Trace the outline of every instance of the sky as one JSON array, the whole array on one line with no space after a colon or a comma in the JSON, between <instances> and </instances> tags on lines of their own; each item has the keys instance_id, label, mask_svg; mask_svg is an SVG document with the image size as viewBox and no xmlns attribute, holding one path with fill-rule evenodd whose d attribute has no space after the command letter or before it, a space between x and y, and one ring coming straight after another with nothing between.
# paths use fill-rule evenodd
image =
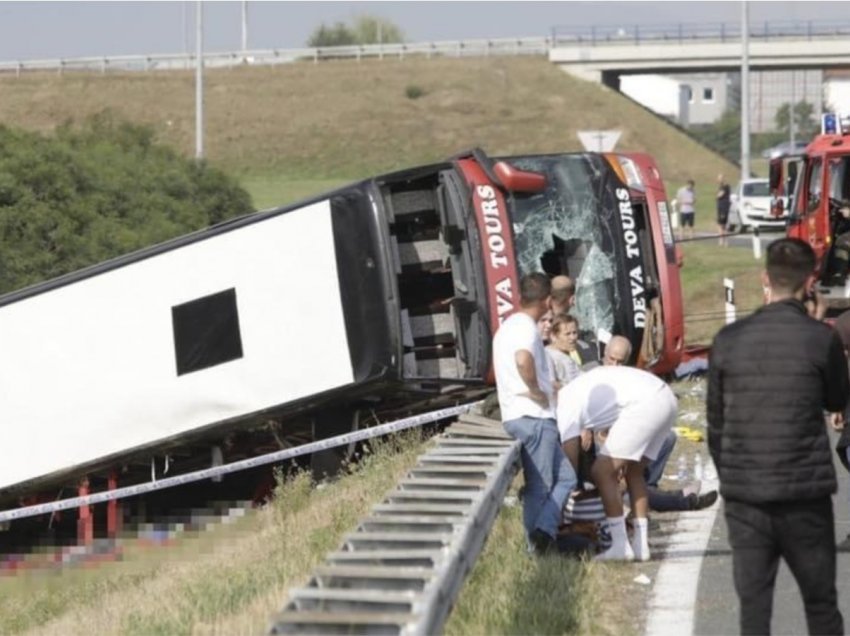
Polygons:
<instances>
[{"instance_id":1,"label":"sky","mask_svg":"<svg viewBox=\"0 0 850 636\"><path fill-rule=\"evenodd\" d=\"M297 48L305 46L310 35L320 23L350 22L356 16L366 14L389 20L401 28L407 42L485 38L546 36L556 27L622 26L706 22L740 22L741 2L672 1L666 2L610 2L563 0L546 2L522 1L459 1L425 2L411 0L378 2L284 2L252 0L247 2L248 49ZM196 2L37 2L13 2L0 0L0 61L48 59L74 57L181 53L194 48L194 25ZM840 21L850 26L850 2L770 1L749 1L751 23L801 21ZM204 1L204 49L208 51L236 51L242 47L242 1Z\"/></svg>"}]
</instances>

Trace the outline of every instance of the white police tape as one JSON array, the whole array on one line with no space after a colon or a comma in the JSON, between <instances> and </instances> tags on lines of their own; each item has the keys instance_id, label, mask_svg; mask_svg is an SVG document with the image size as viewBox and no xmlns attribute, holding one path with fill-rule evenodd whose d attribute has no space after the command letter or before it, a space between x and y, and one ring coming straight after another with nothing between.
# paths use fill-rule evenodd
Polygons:
<instances>
[{"instance_id":1,"label":"white police tape","mask_svg":"<svg viewBox=\"0 0 850 636\"><path fill-rule=\"evenodd\" d=\"M400 431L455 416L468 411L481 402L474 402L421 414L384 424L271 453L164 479L68 499L9 510L0 512L0 523L128 497L186 484L284 460Z\"/></svg>"}]
</instances>

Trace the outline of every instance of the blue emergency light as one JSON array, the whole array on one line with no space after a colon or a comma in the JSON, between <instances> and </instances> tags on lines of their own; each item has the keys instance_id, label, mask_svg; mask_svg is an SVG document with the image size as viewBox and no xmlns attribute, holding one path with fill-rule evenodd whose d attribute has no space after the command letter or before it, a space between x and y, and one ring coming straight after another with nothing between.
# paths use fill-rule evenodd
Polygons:
<instances>
[{"instance_id":1,"label":"blue emergency light","mask_svg":"<svg viewBox=\"0 0 850 636\"><path fill-rule=\"evenodd\" d=\"M840 134L839 127L840 129L840 123L839 119L835 113L822 113L822 121L821 134Z\"/></svg>"}]
</instances>

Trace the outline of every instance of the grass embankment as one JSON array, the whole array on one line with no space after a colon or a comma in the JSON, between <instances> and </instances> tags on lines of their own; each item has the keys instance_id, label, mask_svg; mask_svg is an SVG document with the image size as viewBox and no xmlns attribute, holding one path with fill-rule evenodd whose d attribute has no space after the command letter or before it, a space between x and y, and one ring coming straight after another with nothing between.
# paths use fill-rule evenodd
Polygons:
<instances>
[{"instance_id":1,"label":"grass embankment","mask_svg":"<svg viewBox=\"0 0 850 636\"><path fill-rule=\"evenodd\" d=\"M541 57L503 58L373 60L207 70L205 77L205 147L208 160L236 174L269 179L275 185L254 202L260 208L284 203L296 196L321 191L325 186L408 166L442 160L466 148L480 146L491 154L559 152L582 150L575 132L590 129L621 129L618 149L649 152L656 157L671 194L689 177L699 184L713 183L718 173L734 175L736 168L621 95L571 77ZM191 156L194 150L194 73L171 72L52 75L35 73L0 77L0 123L48 131L67 119L79 119L107 108L135 122L151 124L158 139ZM422 97L409 99L406 88L414 85L422 89Z\"/></svg>"}]
</instances>

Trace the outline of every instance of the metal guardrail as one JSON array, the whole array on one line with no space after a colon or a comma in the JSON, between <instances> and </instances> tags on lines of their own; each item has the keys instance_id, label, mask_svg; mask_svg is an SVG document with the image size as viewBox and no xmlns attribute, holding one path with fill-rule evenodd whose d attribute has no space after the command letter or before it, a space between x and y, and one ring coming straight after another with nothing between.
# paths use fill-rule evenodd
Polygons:
<instances>
[{"instance_id":1,"label":"metal guardrail","mask_svg":"<svg viewBox=\"0 0 850 636\"><path fill-rule=\"evenodd\" d=\"M435 447L422 455L406 477L346 536L339 550L328 555L324 564L315 569L305 587L291 589L284 609L272 619L270 634L440 634L464 580L477 559L519 464L520 443L506 435L499 422L467 413L436 439Z\"/></svg>"},{"instance_id":2,"label":"metal guardrail","mask_svg":"<svg viewBox=\"0 0 850 636\"><path fill-rule=\"evenodd\" d=\"M707 41L728 42L741 40L741 22L702 22L698 23L671 23L665 24L601 26L557 26L552 28L551 39L553 47L610 45L617 44L632 45L666 43L684 44L695 41ZM807 40L833 38L850 36L850 21L770 21L750 23L749 37L751 41L777 41L791 39L803 39Z\"/></svg>"},{"instance_id":3,"label":"metal guardrail","mask_svg":"<svg viewBox=\"0 0 850 636\"><path fill-rule=\"evenodd\" d=\"M547 55L551 44L548 37L521 37L517 38L483 39L373 45L360 45L310 48L253 50L233 52L204 52L203 57L204 66L215 68L249 65L269 65L305 61L317 63L324 60L349 59L353 60L416 57L482 57L501 55ZM24 72L35 71L51 71L61 74L68 71L143 71L192 69L195 63L195 55L191 53L161 54L68 58L0 62L0 73L14 73L19 76Z\"/></svg>"}]
</instances>

